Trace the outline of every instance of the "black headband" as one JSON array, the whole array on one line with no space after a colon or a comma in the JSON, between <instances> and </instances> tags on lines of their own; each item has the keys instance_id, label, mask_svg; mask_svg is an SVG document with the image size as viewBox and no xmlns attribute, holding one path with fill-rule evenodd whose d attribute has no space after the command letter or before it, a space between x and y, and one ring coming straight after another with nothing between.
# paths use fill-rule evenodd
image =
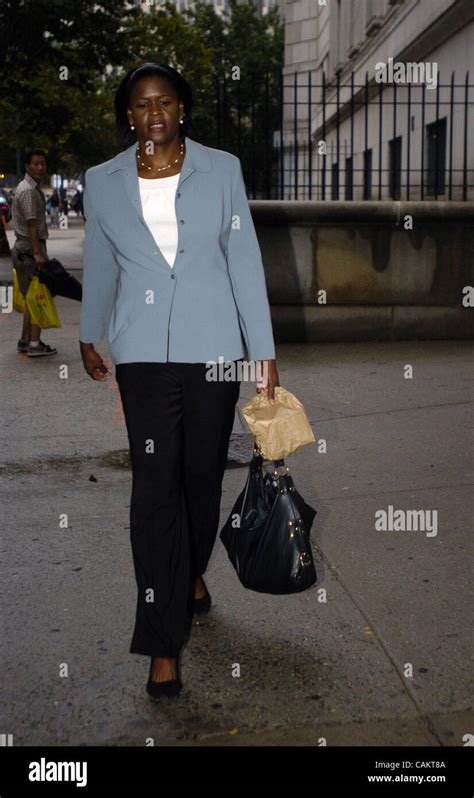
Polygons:
<instances>
[{"instance_id":1,"label":"black headband","mask_svg":"<svg viewBox=\"0 0 474 798\"><path fill-rule=\"evenodd\" d=\"M137 67L132 73L128 79L126 84L127 88L128 88L132 80L141 72L153 68L157 72L163 73L165 77L173 74L168 67L151 62L148 62Z\"/></svg>"}]
</instances>

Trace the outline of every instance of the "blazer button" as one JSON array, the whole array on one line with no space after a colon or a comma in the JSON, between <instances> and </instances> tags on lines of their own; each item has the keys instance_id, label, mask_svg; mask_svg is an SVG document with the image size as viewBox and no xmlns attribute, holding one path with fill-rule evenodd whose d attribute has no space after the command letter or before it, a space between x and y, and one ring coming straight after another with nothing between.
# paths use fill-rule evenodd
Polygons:
<instances>
[{"instance_id":1,"label":"blazer button","mask_svg":"<svg viewBox=\"0 0 474 798\"><path fill-rule=\"evenodd\" d=\"M171 279L175 279L175 274L171 274L173 275L170 275Z\"/></svg>"},{"instance_id":2,"label":"blazer button","mask_svg":"<svg viewBox=\"0 0 474 798\"><path fill-rule=\"evenodd\" d=\"M177 193L177 194L178 199L181 195L181 193Z\"/></svg>"},{"instance_id":3,"label":"blazer button","mask_svg":"<svg viewBox=\"0 0 474 798\"><path fill-rule=\"evenodd\" d=\"M185 250L184 249L180 249L179 251L180 253L184 253Z\"/></svg>"},{"instance_id":4,"label":"blazer button","mask_svg":"<svg viewBox=\"0 0 474 798\"><path fill-rule=\"evenodd\" d=\"M180 222L182 224L184 224L185 223L183 219L181 219Z\"/></svg>"}]
</instances>

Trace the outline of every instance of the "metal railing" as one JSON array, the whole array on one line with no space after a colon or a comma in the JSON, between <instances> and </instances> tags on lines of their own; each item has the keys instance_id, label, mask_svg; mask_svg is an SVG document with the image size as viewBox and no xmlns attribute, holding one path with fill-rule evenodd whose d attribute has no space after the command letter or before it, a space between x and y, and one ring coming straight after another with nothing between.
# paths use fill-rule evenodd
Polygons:
<instances>
[{"instance_id":1,"label":"metal railing","mask_svg":"<svg viewBox=\"0 0 474 798\"><path fill-rule=\"evenodd\" d=\"M407 200L474 199L474 134L468 130L474 122L474 107L468 71L459 79L453 71L449 83L440 82L432 89L423 84L376 83L367 73L362 83L356 84L354 72L344 83L339 76L329 82L324 73L319 83L314 81L312 71L288 76L264 74L252 76L246 105L241 100L241 91L225 82L216 85L216 121L210 145L236 153L241 158L249 196L264 199L333 199L362 200L403 199Z\"/></svg>"}]
</instances>

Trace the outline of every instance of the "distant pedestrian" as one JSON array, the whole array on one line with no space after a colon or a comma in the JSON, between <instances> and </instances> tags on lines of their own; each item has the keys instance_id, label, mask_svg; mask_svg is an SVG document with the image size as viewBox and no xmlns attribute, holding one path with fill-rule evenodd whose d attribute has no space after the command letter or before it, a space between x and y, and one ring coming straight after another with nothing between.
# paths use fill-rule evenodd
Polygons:
<instances>
[{"instance_id":1,"label":"distant pedestrian","mask_svg":"<svg viewBox=\"0 0 474 798\"><path fill-rule=\"evenodd\" d=\"M71 206L78 216L84 216L83 209L83 195L81 191L77 190L75 195L72 201Z\"/></svg>"},{"instance_id":2,"label":"distant pedestrian","mask_svg":"<svg viewBox=\"0 0 474 798\"><path fill-rule=\"evenodd\" d=\"M52 195L50 199L51 209L51 227L59 228L59 219L60 205L61 201L57 190L54 190Z\"/></svg>"},{"instance_id":3,"label":"distant pedestrian","mask_svg":"<svg viewBox=\"0 0 474 798\"><path fill-rule=\"evenodd\" d=\"M47 172L46 153L42 150L32 150L25 158L26 177L16 187L13 198L13 226L16 239L12 252L12 261L17 274L20 291L25 298L38 265L45 262L48 258L46 244L48 234L45 209L46 199L39 185ZM29 309L25 305L22 333L17 345L17 352L27 353L28 357L36 357L55 354L58 351L40 340L41 329L38 324L32 324Z\"/></svg>"}]
</instances>

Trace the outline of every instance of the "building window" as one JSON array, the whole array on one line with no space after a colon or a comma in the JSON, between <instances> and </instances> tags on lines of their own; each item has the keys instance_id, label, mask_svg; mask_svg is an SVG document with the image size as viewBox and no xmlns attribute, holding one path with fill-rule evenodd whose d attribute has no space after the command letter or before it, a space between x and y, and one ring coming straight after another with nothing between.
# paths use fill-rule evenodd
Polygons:
<instances>
[{"instance_id":1,"label":"building window","mask_svg":"<svg viewBox=\"0 0 474 798\"><path fill-rule=\"evenodd\" d=\"M426 126L427 136L427 159L426 190L428 195L444 194L446 190L446 155L447 133L447 119L445 117Z\"/></svg>"},{"instance_id":2,"label":"building window","mask_svg":"<svg viewBox=\"0 0 474 798\"><path fill-rule=\"evenodd\" d=\"M353 161L352 157L347 157L345 163L345 200L353 200Z\"/></svg>"},{"instance_id":3,"label":"building window","mask_svg":"<svg viewBox=\"0 0 474 798\"><path fill-rule=\"evenodd\" d=\"M372 197L372 149L364 150L363 157L363 200L370 200Z\"/></svg>"},{"instance_id":4,"label":"building window","mask_svg":"<svg viewBox=\"0 0 474 798\"><path fill-rule=\"evenodd\" d=\"M384 3L381 3L380 0L365 0L365 30L367 37L375 34L383 24L384 8Z\"/></svg>"},{"instance_id":5,"label":"building window","mask_svg":"<svg viewBox=\"0 0 474 798\"><path fill-rule=\"evenodd\" d=\"M333 163L331 167L331 200L339 200L339 163Z\"/></svg>"},{"instance_id":6,"label":"building window","mask_svg":"<svg viewBox=\"0 0 474 798\"><path fill-rule=\"evenodd\" d=\"M390 195L392 199L400 199L401 186L402 138L403 137L399 136L389 141L389 177Z\"/></svg>"}]
</instances>

